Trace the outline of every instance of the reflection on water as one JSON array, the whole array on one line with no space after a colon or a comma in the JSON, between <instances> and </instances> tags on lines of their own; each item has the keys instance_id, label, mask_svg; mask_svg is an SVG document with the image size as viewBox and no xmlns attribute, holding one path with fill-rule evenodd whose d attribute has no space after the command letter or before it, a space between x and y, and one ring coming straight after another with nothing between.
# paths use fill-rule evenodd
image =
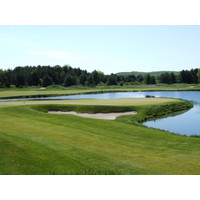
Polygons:
<instances>
[{"instance_id":1,"label":"reflection on water","mask_svg":"<svg viewBox=\"0 0 200 200\"><path fill-rule=\"evenodd\" d=\"M68 99L103 99L126 98L135 98L156 97L179 98L184 99L190 101L194 104L194 107L188 111L175 116L172 116L143 123L143 125L144 125L169 131L180 134L189 135L200 135L200 92L198 91L155 91L151 92L123 92L107 93L95 94L75 95L55 97L32 98L27 99L30 100L39 100L45 99L52 100L59 99L57 100ZM11 99L14 100L20 100L18 99ZM26 99L20 99L23 100L28 100ZM7 101L5 100L0 100L1 101Z\"/></svg>"},{"instance_id":2,"label":"reflection on water","mask_svg":"<svg viewBox=\"0 0 200 200\"><path fill-rule=\"evenodd\" d=\"M151 121L148 121L142 124L150 127L157 128L180 134L187 135L200 135L200 120L199 122L200 116L200 104L196 103L193 108L188 111L181 114L180 115L172 116L165 118L155 120Z\"/></svg>"}]
</instances>

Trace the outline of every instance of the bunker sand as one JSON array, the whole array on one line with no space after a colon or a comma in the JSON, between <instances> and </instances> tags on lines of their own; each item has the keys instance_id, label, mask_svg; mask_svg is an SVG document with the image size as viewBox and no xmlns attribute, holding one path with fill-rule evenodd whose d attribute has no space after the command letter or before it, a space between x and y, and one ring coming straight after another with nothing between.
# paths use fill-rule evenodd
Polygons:
<instances>
[{"instance_id":1,"label":"bunker sand","mask_svg":"<svg viewBox=\"0 0 200 200\"><path fill-rule=\"evenodd\" d=\"M54 114L69 114L82 117L88 118L99 119L114 120L119 116L128 115L133 115L137 113L134 111L124 112L108 113L97 113L93 114L85 113L79 113L72 111L65 111L67 112L59 111L50 111L47 113Z\"/></svg>"}]
</instances>

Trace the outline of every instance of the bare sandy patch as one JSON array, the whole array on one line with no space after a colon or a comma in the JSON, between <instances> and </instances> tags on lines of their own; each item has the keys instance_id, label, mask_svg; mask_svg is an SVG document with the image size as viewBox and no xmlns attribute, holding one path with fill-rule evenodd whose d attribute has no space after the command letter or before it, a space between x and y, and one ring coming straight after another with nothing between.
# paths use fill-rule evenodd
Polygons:
<instances>
[{"instance_id":1,"label":"bare sandy patch","mask_svg":"<svg viewBox=\"0 0 200 200\"><path fill-rule=\"evenodd\" d=\"M69 114L82 117L89 118L98 119L115 120L118 116L129 115L133 115L137 113L134 111L125 112L121 112L105 113L97 113L93 114L85 113L78 113L74 111L48 111L48 113L55 114Z\"/></svg>"}]
</instances>

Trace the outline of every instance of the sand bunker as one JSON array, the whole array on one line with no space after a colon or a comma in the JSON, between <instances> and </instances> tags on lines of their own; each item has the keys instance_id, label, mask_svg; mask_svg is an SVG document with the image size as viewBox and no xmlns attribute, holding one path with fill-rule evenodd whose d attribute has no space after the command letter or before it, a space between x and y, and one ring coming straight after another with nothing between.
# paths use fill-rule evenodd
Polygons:
<instances>
[{"instance_id":1,"label":"sand bunker","mask_svg":"<svg viewBox=\"0 0 200 200\"><path fill-rule=\"evenodd\" d=\"M97 119L115 120L117 118L115 117L126 115L132 115L137 113L134 111L125 112L111 113L97 113L93 114L85 113L79 113L72 111L50 111L47 113L58 114L69 114L78 116L83 117Z\"/></svg>"}]
</instances>

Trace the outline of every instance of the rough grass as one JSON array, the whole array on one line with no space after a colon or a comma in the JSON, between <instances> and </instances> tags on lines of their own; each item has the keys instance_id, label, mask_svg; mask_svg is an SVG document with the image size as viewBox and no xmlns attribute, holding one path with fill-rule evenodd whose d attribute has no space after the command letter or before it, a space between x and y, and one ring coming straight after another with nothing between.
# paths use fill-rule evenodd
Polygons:
<instances>
[{"instance_id":1,"label":"rough grass","mask_svg":"<svg viewBox=\"0 0 200 200\"><path fill-rule=\"evenodd\" d=\"M49 114L42 112L48 109L54 105L58 108L66 108L71 106L82 108L87 109L91 106L91 111L95 111L95 107L102 106L102 110L108 109L125 108L143 109L147 111L156 103L157 106L176 105L183 101L178 100L149 98L144 101L142 106L137 106L141 103L141 99L126 99L114 100L112 107L110 101L102 100L98 100L42 101L20 102L0 102L0 174L200 174L199 168L200 162L200 143L199 138L189 137L172 134L167 132L144 127L116 120L114 121L91 119L83 118L78 116Z\"/></svg>"}]
</instances>

